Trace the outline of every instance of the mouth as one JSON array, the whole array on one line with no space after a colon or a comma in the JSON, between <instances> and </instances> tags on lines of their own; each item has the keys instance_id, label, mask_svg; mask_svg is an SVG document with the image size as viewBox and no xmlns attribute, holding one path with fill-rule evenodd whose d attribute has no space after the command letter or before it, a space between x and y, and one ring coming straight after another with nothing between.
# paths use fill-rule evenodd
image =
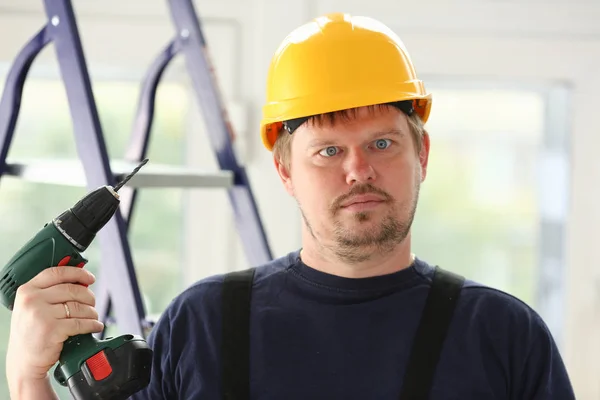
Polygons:
<instances>
[{"instance_id":1,"label":"mouth","mask_svg":"<svg viewBox=\"0 0 600 400\"><path fill-rule=\"evenodd\" d=\"M355 212L366 211L374 209L380 206L385 203L385 200L380 197L376 195L368 194L370 195L362 195L356 196L345 202L341 206L342 210Z\"/></svg>"},{"instance_id":2,"label":"mouth","mask_svg":"<svg viewBox=\"0 0 600 400\"><path fill-rule=\"evenodd\" d=\"M358 206L363 205L373 205L385 202L381 197L373 194L366 194L364 195L358 195L353 197L341 205L341 208L346 208Z\"/></svg>"}]
</instances>

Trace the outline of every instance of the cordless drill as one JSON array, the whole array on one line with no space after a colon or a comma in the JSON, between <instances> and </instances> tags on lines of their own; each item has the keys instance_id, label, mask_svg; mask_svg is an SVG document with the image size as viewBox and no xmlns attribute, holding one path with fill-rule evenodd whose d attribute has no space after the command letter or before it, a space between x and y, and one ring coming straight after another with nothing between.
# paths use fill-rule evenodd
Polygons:
<instances>
[{"instance_id":1,"label":"cordless drill","mask_svg":"<svg viewBox=\"0 0 600 400\"><path fill-rule=\"evenodd\" d=\"M120 203L118 191L148 160L146 159L115 187L103 186L91 192L81 199L73 206L48 223L28 242L17 252L0 273L0 302L9 309L13 309L17 289L45 269L54 266L72 266L82 268L88 261L82 254L89 246L97 234L113 216ZM115 400L125 399L147 386L150 378L152 351L143 338L128 334L103 340L97 339L90 333L71 337L66 340L59 358L59 362L54 371L54 377L63 387L67 385L74 399Z\"/></svg>"}]
</instances>

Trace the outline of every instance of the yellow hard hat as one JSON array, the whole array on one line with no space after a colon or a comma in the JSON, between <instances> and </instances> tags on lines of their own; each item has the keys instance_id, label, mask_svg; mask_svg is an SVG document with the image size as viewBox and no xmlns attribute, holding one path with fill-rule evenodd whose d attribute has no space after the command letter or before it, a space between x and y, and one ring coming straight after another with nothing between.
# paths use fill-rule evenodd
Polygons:
<instances>
[{"instance_id":1,"label":"yellow hard hat","mask_svg":"<svg viewBox=\"0 0 600 400\"><path fill-rule=\"evenodd\" d=\"M267 79L266 103L263 107L263 117L261 121L261 137L266 148L271 151L285 120L298 118L363 106L403 101L412 101L412 107L425 124L429 116L431 105L431 95L426 92L422 81L418 79L409 55L402 42L395 33L379 21L366 17L337 13L319 17L297 28L286 37L272 58Z\"/></svg>"}]
</instances>

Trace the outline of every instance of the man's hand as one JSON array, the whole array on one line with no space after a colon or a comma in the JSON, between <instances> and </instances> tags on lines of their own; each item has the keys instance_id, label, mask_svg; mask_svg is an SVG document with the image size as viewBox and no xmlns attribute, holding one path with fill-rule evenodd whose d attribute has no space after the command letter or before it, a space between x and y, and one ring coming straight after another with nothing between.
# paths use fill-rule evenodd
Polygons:
<instances>
[{"instance_id":1,"label":"man's hand","mask_svg":"<svg viewBox=\"0 0 600 400\"><path fill-rule=\"evenodd\" d=\"M10 334L6 363L8 383L12 398L22 399L34 396L39 399L48 398L55 398L47 379L49 369L58 361L64 343L68 337L80 334L101 332L105 326L98 320L98 314L95 308L95 296L86 286L91 285L96 280L90 272L80 268L64 266L47 268L24 285L18 288L12 314Z\"/></svg>"}]
</instances>

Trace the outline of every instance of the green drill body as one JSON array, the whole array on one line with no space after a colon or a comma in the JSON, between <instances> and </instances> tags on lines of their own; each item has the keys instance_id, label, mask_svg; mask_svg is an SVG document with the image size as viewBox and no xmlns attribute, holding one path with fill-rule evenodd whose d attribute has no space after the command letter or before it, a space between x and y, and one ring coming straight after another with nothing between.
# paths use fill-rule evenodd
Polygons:
<instances>
[{"instance_id":1,"label":"green drill body","mask_svg":"<svg viewBox=\"0 0 600 400\"><path fill-rule=\"evenodd\" d=\"M59 231L53 222L46 224L36 235L17 252L0 273L0 300L5 307L13 309L17 288L31 279L47 268L57 266L63 258L70 257L69 263L64 266L75 267L88 262L72 243ZM139 338L135 339L131 334L103 340L96 339L91 333L69 337L64 344L54 376L58 382L64 385L68 380L80 370L85 361L101 351L109 348L115 350L129 340L143 340Z\"/></svg>"}]
</instances>

